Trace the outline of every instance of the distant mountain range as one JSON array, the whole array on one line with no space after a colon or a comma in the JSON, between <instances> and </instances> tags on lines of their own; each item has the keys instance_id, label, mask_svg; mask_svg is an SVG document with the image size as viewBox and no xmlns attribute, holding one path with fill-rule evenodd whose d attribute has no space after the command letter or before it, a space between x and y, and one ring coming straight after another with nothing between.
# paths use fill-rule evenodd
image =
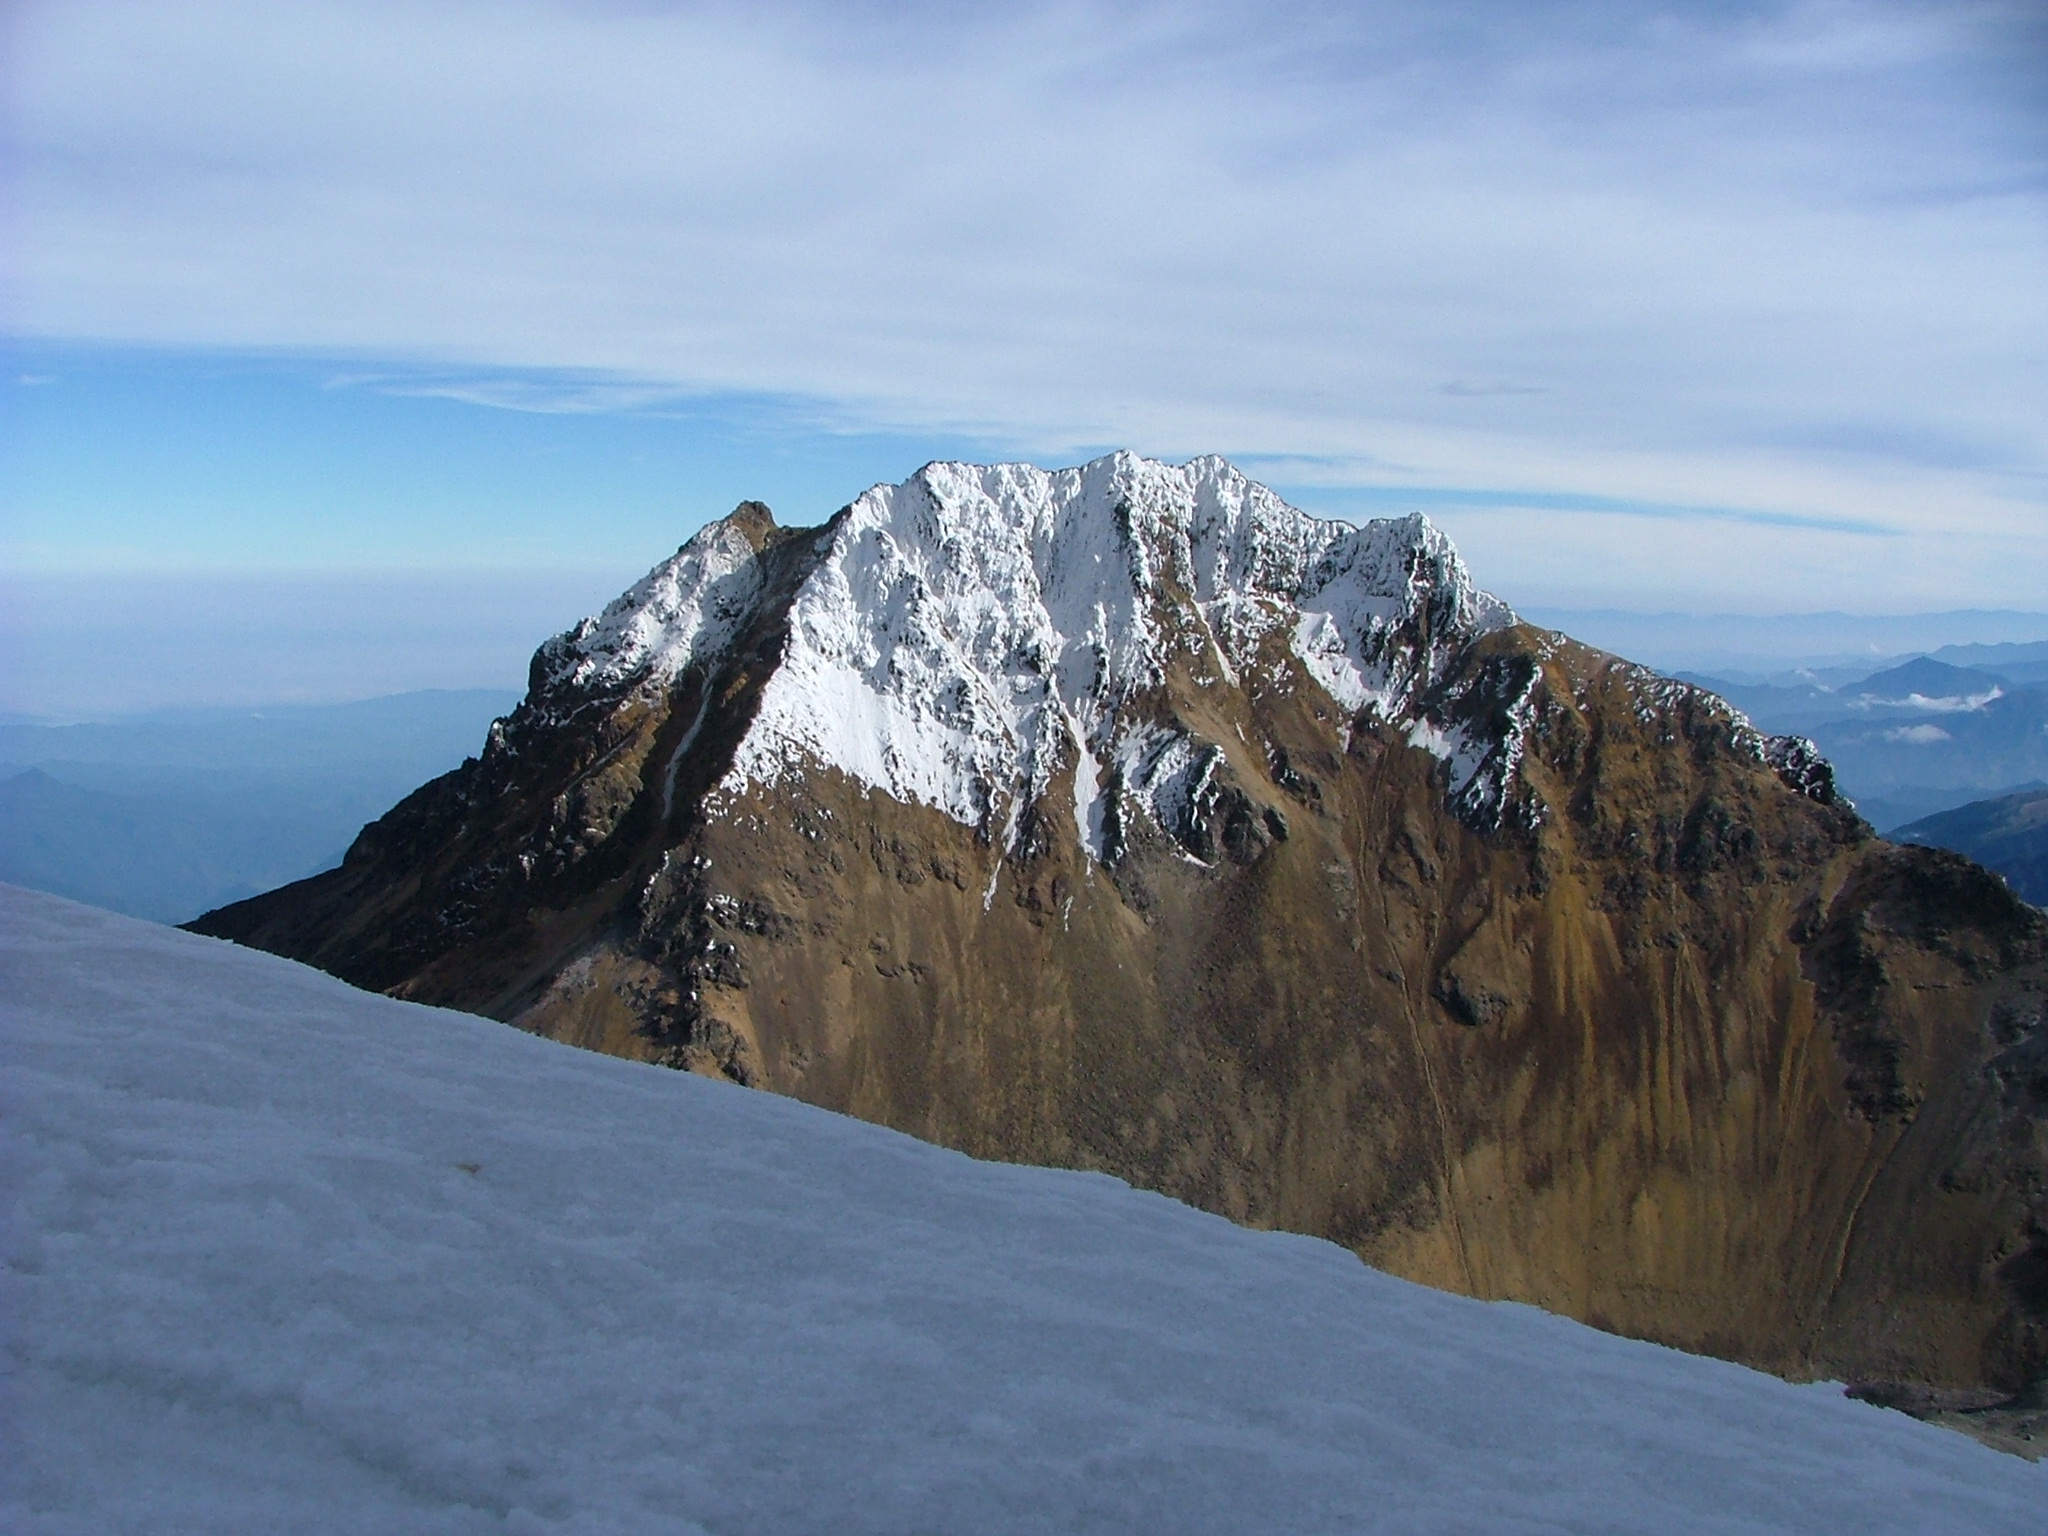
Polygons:
<instances>
[{"instance_id":1,"label":"distant mountain range","mask_svg":"<svg viewBox=\"0 0 2048 1536\"><path fill-rule=\"evenodd\" d=\"M1777 675L1761 680L1680 672L1682 679L1713 690L1748 715L1760 729L1809 736L1834 765L1838 784L1881 832L1972 802L2011 793L2048 779L2048 643L1957 646L1865 670L1846 667Z\"/></svg>"},{"instance_id":2,"label":"distant mountain range","mask_svg":"<svg viewBox=\"0 0 2048 1536\"><path fill-rule=\"evenodd\" d=\"M517 696L493 690L426 691L337 705L179 711L76 725L0 719L0 880L61 894L136 916L171 922L330 867L361 828L417 783L455 766L481 746L491 720L512 707Z\"/></svg>"}]
</instances>

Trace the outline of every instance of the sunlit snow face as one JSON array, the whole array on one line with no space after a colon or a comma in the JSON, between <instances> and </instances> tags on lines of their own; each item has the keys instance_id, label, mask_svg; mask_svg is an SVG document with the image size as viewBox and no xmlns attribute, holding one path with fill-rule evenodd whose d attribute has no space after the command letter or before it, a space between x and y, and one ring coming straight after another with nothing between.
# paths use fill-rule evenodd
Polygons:
<instances>
[{"instance_id":1,"label":"sunlit snow face","mask_svg":"<svg viewBox=\"0 0 2048 1536\"><path fill-rule=\"evenodd\" d=\"M1236 684L1266 635L1282 628L1309 672L1342 710L1405 718L1454 654L1477 634L1513 621L1504 605L1473 587L1450 543L1419 517L1355 527L1305 516L1216 458L1176 467L1119 453L1071 470L938 463L900 485L875 487L847 508L790 607L788 646L724 785L772 782L802 762L831 765L859 782L1005 836L1060 772L1074 771L1076 821L1097 857L1114 782L1165 823L1206 761L1197 743L1153 742L1119 712L1132 695L1159 686L1176 655L1207 685ZM694 662L714 660L755 591L750 546L716 524L600 616L552 645L554 676L581 687L664 687ZM1497 745L1430 728L1414 740L1460 764L1461 785Z\"/></svg>"}]
</instances>

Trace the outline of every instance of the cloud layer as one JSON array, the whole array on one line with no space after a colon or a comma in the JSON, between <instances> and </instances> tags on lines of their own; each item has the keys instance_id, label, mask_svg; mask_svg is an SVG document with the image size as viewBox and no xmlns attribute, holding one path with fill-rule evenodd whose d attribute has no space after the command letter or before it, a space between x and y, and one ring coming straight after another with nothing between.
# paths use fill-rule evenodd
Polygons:
<instances>
[{"instance_id":1,"label":"cloud layer","mask_svg":"<svg viewBox=\"0 0 2048 1536\"><path fill-rule=\"evenodd\" d=\"M1015 8L323 3L48 3L16 13L17 328L34 334L208 346L294 347L540 374L506 401L547 404L545 370L574 370L565 406L706 390L806 396L851 423L975 433L1045 458L1121 443L1164 455L1219 450L1292 464L1290 486L1472 487L1464 534L1508 559L1573 560L1621 525L1598 500L1757 514L1764 522L1628 521L1644 564L1705 557L1725 585L1740 547L1813 571L1934 561L1935 601L2048 589L2048 84L2043 25L2028 5L1061 5ZM1582 498L1577 519L1542 516L1544 495ZM1531 491L1514 522L1485 503Z\"/></svg>"}]
</instances>

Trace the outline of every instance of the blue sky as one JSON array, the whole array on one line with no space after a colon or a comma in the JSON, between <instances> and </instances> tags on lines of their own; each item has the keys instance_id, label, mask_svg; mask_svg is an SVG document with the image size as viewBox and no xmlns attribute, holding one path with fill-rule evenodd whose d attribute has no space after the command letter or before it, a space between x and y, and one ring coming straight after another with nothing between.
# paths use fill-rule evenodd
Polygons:
<instances>
[{"instance_id":1,"label":"blue sky","mask_svg":"<svg viewBox=\"0 0 2048 1536\"><path fill-rule=\"evenodd\" d=\"M989 445L956 434L834 429L815 404L758 396L679 397L570 409L578 376L170 347L145 348L37 341L13 345L10 565L20 571L192 572L583 569L636 575L698 526L748 497L767 500L793 522L818 522L878 478L897 479L931 456L988 453ZM541 390L540 409L478 403L480 397L516 401Z\"/></svg>"},{"instance_id":2,"label":"blue sky","mask_svg":"<svg viewBox=\"0 0 2048 1536\"><path fill-rule=\"evenodd\" d=\"M935 456L1073 461L1114 445L1174 458L1220 450L1312 510L1361 517L1422 508L1452 532L1485 582L1520 604L1763 612L2043 608L2048 584L2048 22L2035 4L751 5L472 3L31 0L8 11L7 455L0 569L10 583L336 577L558 578L579 591L625 580L744 495L806 522ZM534 597L536 636L568 618Z\"/></svg>"}]
</instances>

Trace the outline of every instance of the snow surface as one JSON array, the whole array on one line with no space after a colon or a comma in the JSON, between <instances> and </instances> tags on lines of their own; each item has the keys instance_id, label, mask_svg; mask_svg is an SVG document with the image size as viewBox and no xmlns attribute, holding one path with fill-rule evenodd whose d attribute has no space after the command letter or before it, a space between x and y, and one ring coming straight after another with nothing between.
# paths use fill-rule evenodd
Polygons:
<instances>
[{"instance_id":1,"label":"snow surface","mask_svg":"<svg viewBox=\"0 0 2048 1536\"><path fill-rule=\"evenodd\" d=\"M488 1021L369 996L293 963L0 886L0 1050L5 1052L5 1426L0 1523L10 1533L1262 1532L2026 1532L2048 1529L2048 1471L1839 1394L1600 1334L1526 1308L1456 1299L1378 1274L1326 1242L1241 1229L1105 1177L985 1164L780 1098L551 1044Z\"/></svg>"},{"instance_id":2,"label":"snow surface","mask_svg":"<svg viewBox=\"0 0 2048 1536\"><path fill-rule=\"evenodd\" d=\"M1150 724L1119 712L1136 693L1158 686L1178 661L1198 680L1238 682L1267 635L1281 629L1305 668L1345 710L1407 721L1451 657L1476 635L1514 621L1506 606L1474 586L1450 541L1420 516L1355 525L1307 516L1215 456L1176 467L1121 452L1073 469L933 463L900 485L874 487L848 507L792 606L790 643L724 785L730 792L823 763L901 801L933 807L966 824L998 832L1072 768L1077 826L1099 858L1114 770L1142 755L1160 767ZM714 524L620 600L543 650L549 679L594 687L663 686L727 640L746 577L731 533ZM1166 772L1121 785L1161 822L1191 795L1201 747L1190 741ZM1489 750L1430 730L1415 739L1462 763Z\"/></svg>"}]
</instances>

